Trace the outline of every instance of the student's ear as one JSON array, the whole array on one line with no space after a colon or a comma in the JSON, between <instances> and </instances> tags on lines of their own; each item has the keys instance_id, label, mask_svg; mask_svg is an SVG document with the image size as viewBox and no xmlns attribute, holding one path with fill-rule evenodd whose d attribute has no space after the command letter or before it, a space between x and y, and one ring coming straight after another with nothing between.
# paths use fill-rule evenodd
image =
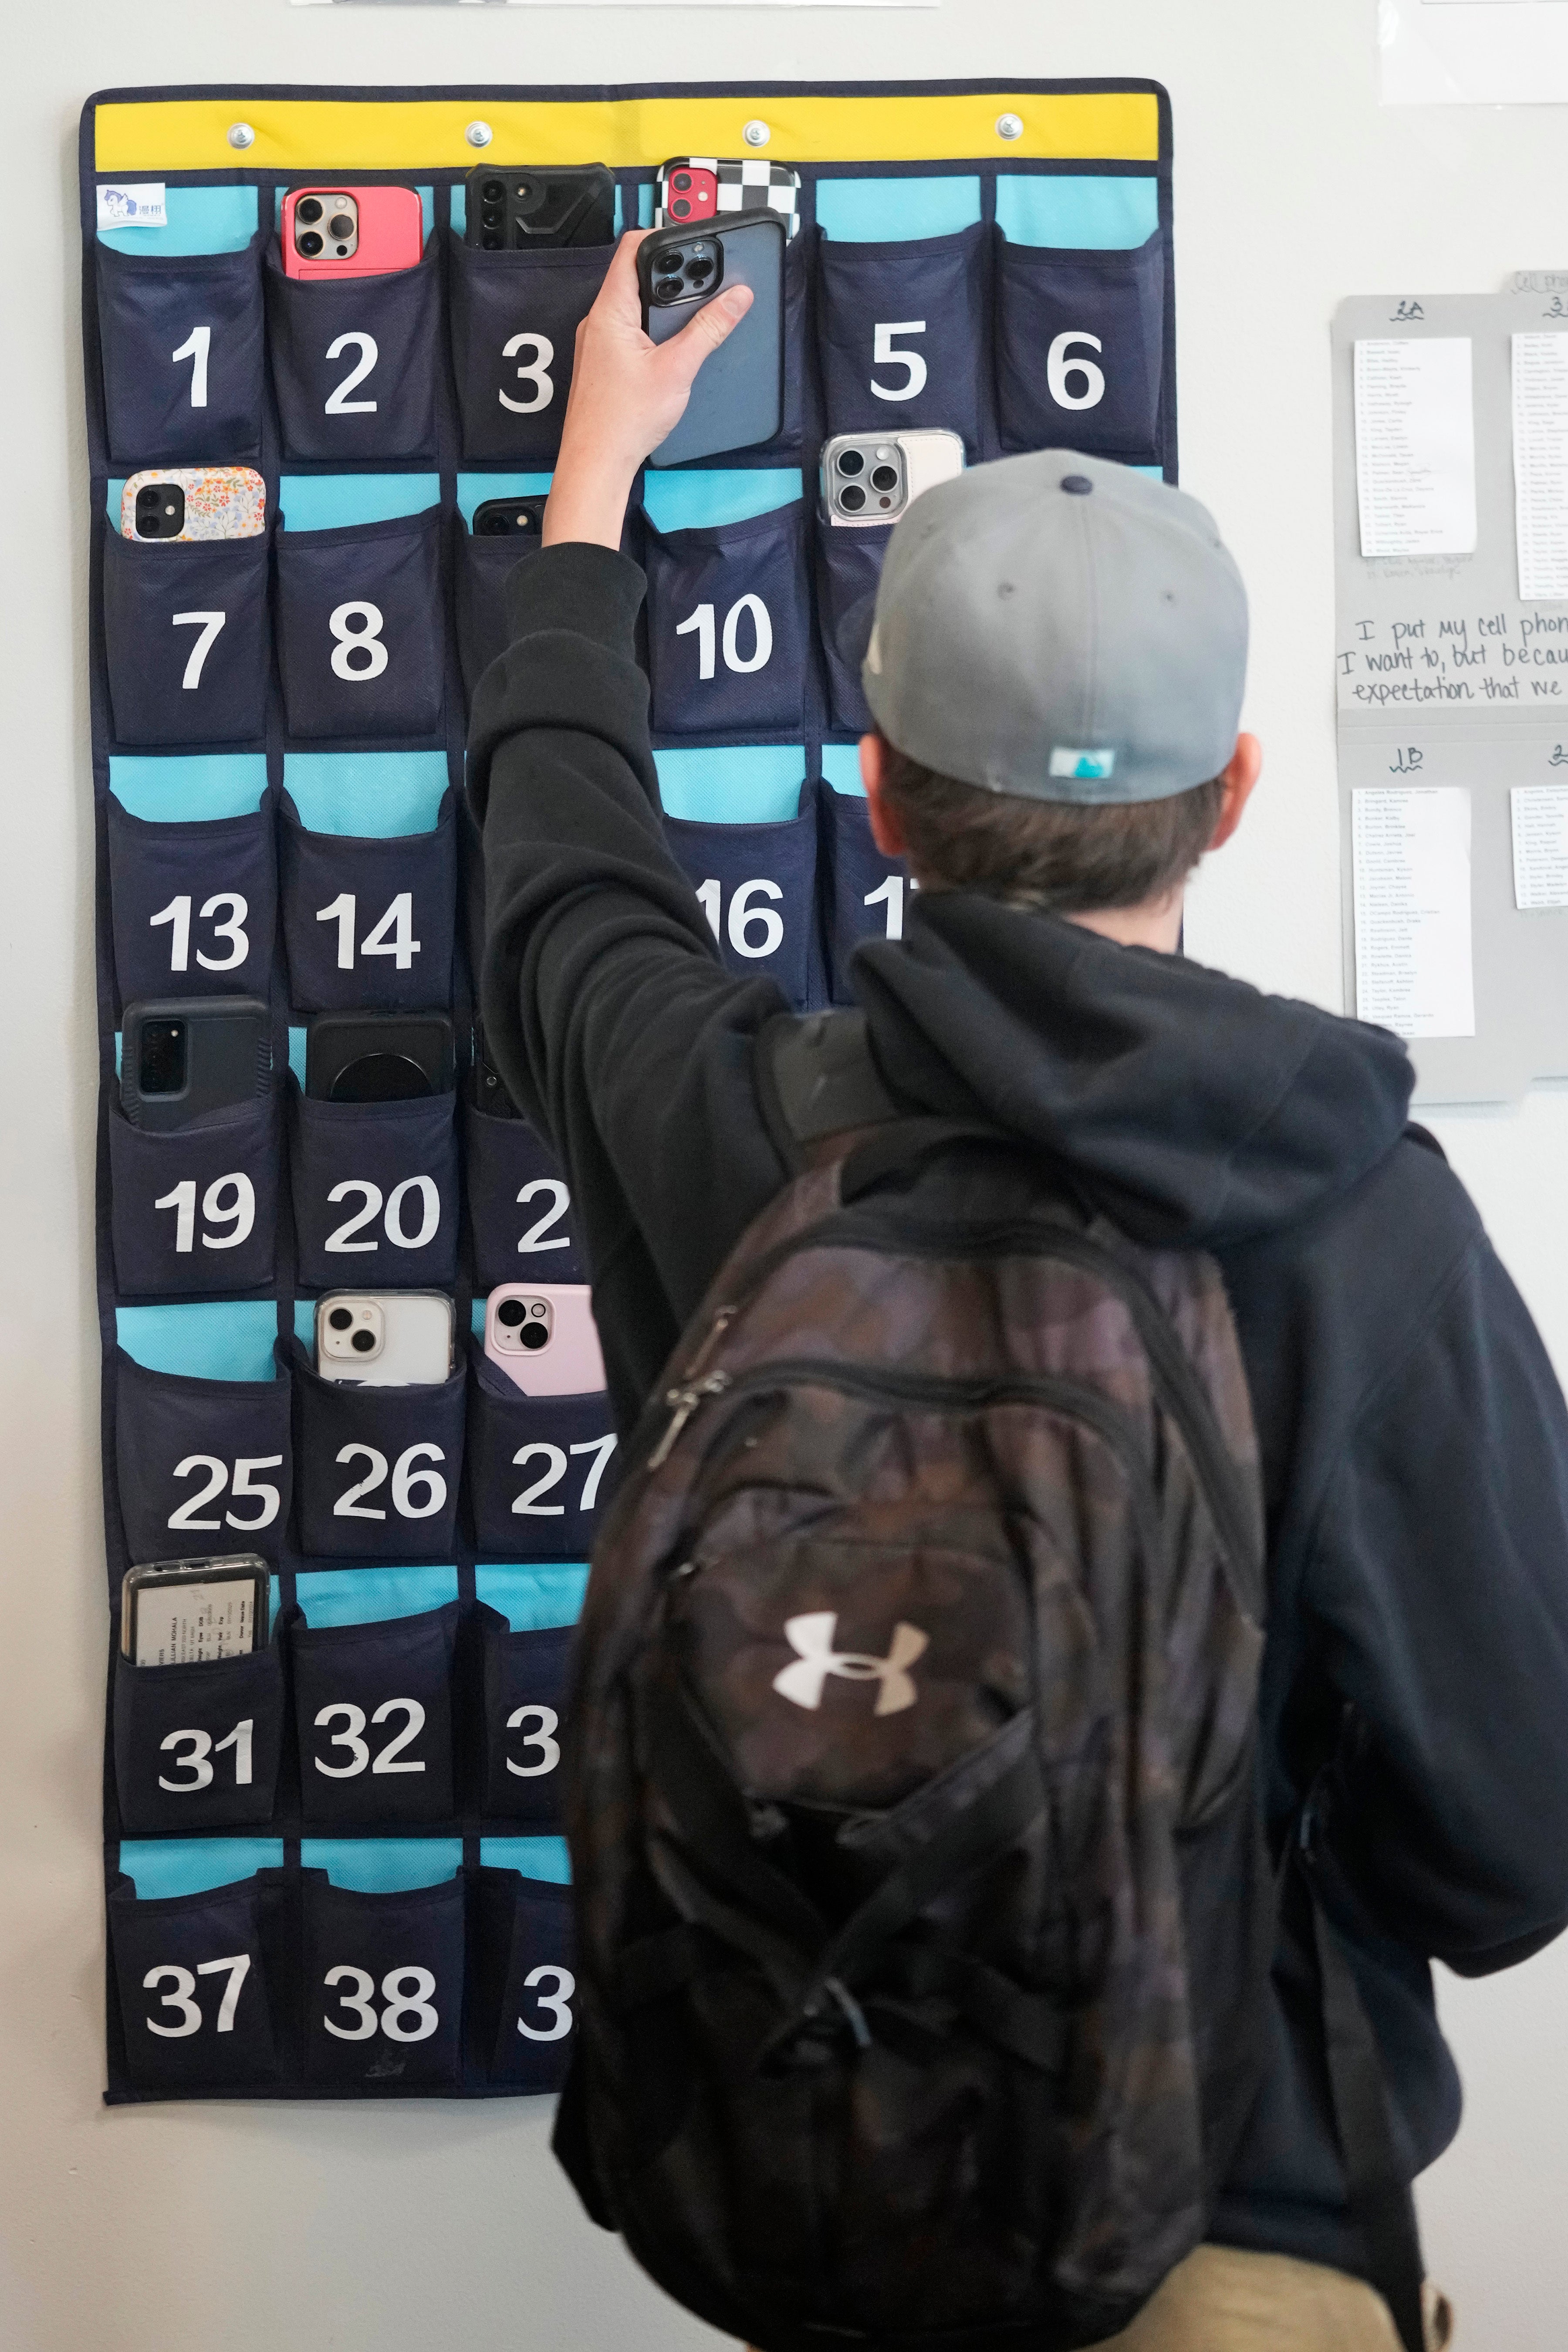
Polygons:
<instances>
[{"instance_id":1,"label":"student's ear","mask_svg":"<svg viewBox=\"0 0 1568 2352\"><path fill-rule=\"evenodd\" d=\"M1233 758L1222 774L1225 793L1220 814L1209 844L1210 852L1222 848L1236 833L1248 801L1261 773L1263 755L1259 739L1247 732L1239 735Z\"/></svg>"},{"instance_id":2,"label":"student's ear","mask_svg":"<svg viewBox=\"0 0 1568 2352\"><path fill-rule=\"evenodd\" d=\"M884 795L883 788L886 771L886 743L879 732L871 731L861 737L858 748L861 778L866 793L869 823L876 845L885 857L897 858L906 856L907 844L897 812Z\"/></svg>"}]
</instances>

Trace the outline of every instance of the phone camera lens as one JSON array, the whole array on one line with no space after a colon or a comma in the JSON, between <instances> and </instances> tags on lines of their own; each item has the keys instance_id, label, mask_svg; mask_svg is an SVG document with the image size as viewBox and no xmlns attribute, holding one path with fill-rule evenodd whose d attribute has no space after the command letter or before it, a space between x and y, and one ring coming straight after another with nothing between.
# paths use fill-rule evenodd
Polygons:
<instances>
[{"instance_id":1,"label":"phone camera lens","mask_svg":"<svg viewBox=\"0 0 1568 2352\"><path fill-rule=\"evenodd\" d=\"M543 1301L535 1301L531 1306L530 1311L532 1317L541 1320L545 1319L546 1310Z\"/></svg>"},{"instance_id":2,"label":"phone camera lens","mask_svg":"<svg viewBox=\"0 0 1568 2352\"><path fill-rule=\"evenodd\" d=\"M503 242L501 235L497 231L486 229L482 236L482 249L494 250L501 249Z\"/></svg>"},{"instance_id":3,"label":"phone camera lens","mask_svg":"<svg viewBox=\"0 0 1568 2352\"><path fill-rule=\"evenodd\" d=\"M349 1329L352 1326L353 1319L352 1310L342 1306L338 1306L330 1311L328 1320L331 1329L341 1332Z\"/></svg>"},{"instance_id":4,"label":"phone camera lens","mask_svg":"<svg viewBox=\"0 0 1568 2352\"><path fill-rule=\"evenodd\" d=\"M520 1333L521 1344L529 1350L536 1350L548 1344L548 1333L542 1324L530 1322Z\"/></svg>"},{"instance_id":5,"label":"phone camera lens","mask_svg":"<svg viewBox=\"0 0 1568 2352\"><path fill-rule=\"evenodd\" d=\"M677 198L671 205L669 208L673 216L679 219L684 219L689 216L692 209L690 202L683 198Z\"/></svg>"},{"instance_id":6,"label":"phone camera lens","mask_svg":"<svg viewBox=\"0 0 1568 2352\"><path fill-rule=\"evenodd\" d=\"M860 474L864 467L864 457L860 451L853 448L845 448L838 453L836 462L838 472L845 477L852 478Z\"/></svg>"},{"instance_id":7,"label":"phone camera lens","mask_svg":"<svg viewBox=\"0 0 1568 2352\"><path fill-rule=\"evenodd\" d=\"M481 189L481 196L486 204L498 205L504 201L505 192L504 184L496 178L483 184Z\"/></svg>"},{"instance_id":8,"label":"phone camera lens","mask_svg":"<svg viewBox=\"0 0 1568 2352\"><path fill-rule=\"evenodd\" d=\"M840 489L838 500L841 509L850 512L856 512L863 509L866 503L866 491L859 486L851 482Z\"/></svg>"},{"instance_id":9,"label":"phone camera lens","mask_svg":"<svg viewBox=\"0 0 1568 2352\"><path fill-rule=\"evenodd\" d=\"M686 172L679 172L673 175L672 185L678 192L689 189L692 184L690 173Z\"/></svg>"},{"instance_id":10,"label":"phone camera lens","mask_svg":"<svg viewBox=\"0 0 1568 2352\"><path fill-rule=\"evenodd\" d=\"M311 230L300 236L298 240L299 250L306 257L314 257L323 251L324 240L319 232Z\"/></svg>"},{"instance_id":11,"label":"phone camera lens","mask_svg":"<svg viewBox=\"0 0 1568 2352\"><path fill-rule=\"evenodd\" d=\"M515 1298L510 1298L502 1301L497 1309L497 1322L510 1329L515 1328L526 1319L527 1310L524 1301Z\"/></svg>"},{"instance_id":12,"label":"phone camera lens","mask_svg":"<svg viewBox=\"0 0 1568 2352\"><path fill-rule=\"evenodd\" d=\"M656 299L662 302L668 303L679 300L683 289L682 280L678 278L668 278L657 282L654 290Z\"/></svg>"},{"instance_id":13,"label":"phone camera lens","mask_svg":"<svg viewBox=\"0 0 1568 2352\"><path fill-rule=\"evenodd\" d=\"M297 204L295 216L297 221L311 224L321 219L323 209L321 202L314 196L306 196Z\"/></svg>"},{"instance_id":14,"label":"phone camera lens","mask_svg":"<svg viewBox=\"0 0 1568 2352\"><path fill-rule=\"evenodd\" d=\"M871 488L878 492L888 492L896 489L899 477L896 467L885 464L874 467L869 477Z\"/></svg>"},{"instance_id":15,"label":"phone camera lens","mask_svg":"<svg viewBox=\"0 0 1568 2352\"><path fill-rule=\"evenodd\" d=\"M486 205L481 212L481 225L487 228L498 228L504 225L504 211L498 205Z\"/></svg>"},{"instance_id":16,"label":"phone camera lens","mask_svg":"<svg viewBox=\"0 0 1568 2352\"><path fill-rule=\"evenodd\" d=\"M710 260L700 256L689 263L686 273L689 281L693 287L700 289L712 275L713 266Z\"/></svg>"},{"instance_id":17,"label":"phone camera lens","mask_svg":"<svg viewBox=\"0 0 1568 2352\"><path fill-rule=\"evenodd\" d=\"M354 1332L351 1344L354 1351L363 1354L374 1351L377 1343L374 1333L367 1328L362 1328Z\"/></svg>"},{"instance_id":18,"label":"phone camera lens","mask_svg":"<svg viewBox=\"0 0 1568 2352\"><path fill-rule=\"evenodd\" d=\"M328 225L328 232L334 239L344 240L353 236L356 225L353 216L345 213L340 213L333 215Z\"/></svg>"}]
</instances>

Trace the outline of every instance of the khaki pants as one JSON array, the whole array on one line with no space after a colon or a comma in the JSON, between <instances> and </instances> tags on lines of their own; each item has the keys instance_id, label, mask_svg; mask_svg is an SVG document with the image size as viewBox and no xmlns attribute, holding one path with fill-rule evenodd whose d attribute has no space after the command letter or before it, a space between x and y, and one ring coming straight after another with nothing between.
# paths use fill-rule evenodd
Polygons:
<instances>
[{"instance_id":1,"label":"khaki pants","mask_svg":"<svg viewBox=\"0 0 1568 2352\"><path fill-rule=\"evenodd\" d=\"M1385 2302L1368 2285L1336 2271L1288 2258L1202 2245L1174 2271L1129 2329L1099 2348L1097 2352L1402 2352ZM1453 2341L1452 2315L1445 2298L1426 2288L1426 2352L1443 2352Z\"/></svg>"}]
</instances>

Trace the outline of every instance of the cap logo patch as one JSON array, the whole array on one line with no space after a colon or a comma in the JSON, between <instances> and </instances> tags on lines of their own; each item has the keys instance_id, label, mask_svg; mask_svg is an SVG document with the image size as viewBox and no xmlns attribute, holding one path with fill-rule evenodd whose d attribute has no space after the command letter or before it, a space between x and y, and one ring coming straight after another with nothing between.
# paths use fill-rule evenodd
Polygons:
<instances>
[{"instance_id":1,"label":"cap logo patch","mask_svg":"<svg viewBox=\"0 0 1568 2352\"><path fill-rule=\"evenodd\" d=\"M1058 746L1051 751L1048 774L1055 779L1069 778L1087 781L1110 779L1114 774L1116 755L1112 749L1089 750Z\"/></svg>"}]
</instances>

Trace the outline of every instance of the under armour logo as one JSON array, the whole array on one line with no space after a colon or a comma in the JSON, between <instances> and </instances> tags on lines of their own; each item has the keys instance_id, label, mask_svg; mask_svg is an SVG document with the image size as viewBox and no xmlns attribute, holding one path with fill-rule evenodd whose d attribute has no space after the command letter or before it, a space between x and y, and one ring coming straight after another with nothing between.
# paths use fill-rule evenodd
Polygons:
<instances>
[{"instance_id":1,"label":"under armour logo","mask_svg":"<svg viewBox=\"0 0 1568 2352\"><path fill-rule=\"evenodd\" d=\"M887 1657L837 1652L833 1647L837 1622L836 1612L813 1612L787 1620L783 1631L798 1658L775 1676L773 1688L795 1705L811 1711L819 1708L828 1675L853 1681L877 1681L880 1685L874 1712L879 1717L913 1706L919 1694L908 1670L929 1647L929 1635L902 1621L896 1626Z\"/></svg>"}]
</instances>

